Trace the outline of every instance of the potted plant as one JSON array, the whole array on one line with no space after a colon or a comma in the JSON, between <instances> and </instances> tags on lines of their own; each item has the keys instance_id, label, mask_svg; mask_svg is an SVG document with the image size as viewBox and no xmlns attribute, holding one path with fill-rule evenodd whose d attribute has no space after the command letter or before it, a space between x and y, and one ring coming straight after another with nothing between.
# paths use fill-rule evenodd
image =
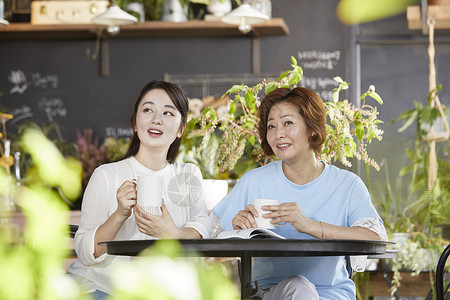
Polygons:
<instances>
[{"instance_id":1,"label":"potted plant","mask_svg":"<svg viewBox=\"0 0 450 300\"><path fill-rule=\"evenodd\" d=\"M120 8L128 12L133 15L140 20L142 20L141 19L138 13L132 10L128 9L130 3L137 3L143 5L145 12L145 20L160 20L161 18L163 2L165 0L117 0L116 3Z\"/></svg>"},{"instance_id":2,"label":"potted plant","mask_svg":"<svg viewBox=\"0 0 450 300\"><path fill-rule=\"evenodd\" d=\"M411 161L411 165L405 167L400 171L400 175L411 174L411 181L409 186L408 197L411 202L405 209L404 214L410 216L410 223L414 228L414 230L431 236L438 233L436 226L449 221L450 215L450 205L447 200L450 194L450 185L448 179L449 162L448 157L448 153L445 146L448 147L449 141L445 142L443 147L437 147L437 157L443 157L436 160L438 170L434 185L430 185L429 179L430 155L434 155L431 148L431 144L427 138L433 125L440 115L438 108L430 106L430 99L432 94L437 92L442 88L439 85L436 90L428 93L428 103L424 105L418 102L414 103L415 108L406 111L392 122L396 122L400 120L404 121L403 125L398 132L402 132L407 128L415 123L416 125L416 136L413 149L405 149L406 154ZM443 112L447 115L450 111L444 107Z\"/></svg>"},{"instance_id":3,"label":"potted plant","mask_svg":"<svg viewBox=\"0 0 450 300\"><path fill-rule=\"evenodd\" d=\"M405 178L406 174L410 176L410 182L406 193L394 194L390 187L390 183L386 182L385 191L381 205L381 212L390 240L398 241L394 248L399 251L396 257L388 262L387 266L381 267L392 272L391 293L393 297L401 285L403 271L407 271L414 277L425 271L430 271L430 289L434 285L433 274L439 255L448 243L448 239L442 235L440 227L450 219L450 181L448 177L450 166L446 149L449 145L448 141L442 146L437 148L437 160L438 170L435 185L430 188L429 182L430 148L431 144L428 139L430 130L438 119L440 114L439 109L430 105L432 95L440 90L442 86L438 86L436 90L429 93L427 104L414 102L414 108L404 112L392 122L404 121L398 132L403 132L409 127L415 124L415 138L412 149L406 148L405 152L410 161L410 165L403 167L400 172L400 178ZM407 239L397 240L398 235L408 236ZM449 111L444 107L443 112L447 115Z\"/></svg>"},{"instance_id":4,"label":"potted plant","mask_svg":"<svg viewBox=\"0 0 450 300\"><path fill-rule=\"evenodd\" d=\"M194 11L190 8L190 4L199 4L206 5L210 4L210 0L163 0L162 9L162 20L164 21L177 22L181 22L186 21L189 19L194 19ZM222 1L226 0L219 0Z\"/></svg>"},{"instance_id":5,"label":"potted plant","mask_svg":"<svg viewBox=\"0 0 450 300\"><path fill-rule=\"evenodd\" d=\"M216 134L220 139L220 144L216 152L217 164L219 168L219 174L232 171L236 166L241 164L240 159L252 159L261 166L276 157L264 157L260 144L257 131L258 118L257 111L261 98L278 87L294 87L298 85L303 75L303 71L294 57L291 57L292 69L281 74L277 81L263 81L253 86L241 85L233 85L224 95L230 96L227 113L220 113L212 107L205 108L199 117L191 120L186 131L186 138L191 139L199 136L202 140L196 151L202 151L208 144L211 135ZM351 163L347 158L354 157L363 161L378 170L379 166L367 153L367 145L375 139L381 141L383 132L377 127L381 121L377 118L378 114L377 108L367 104L366 100L369 96L382 105L382 98L376 93L372 85L360 98L362 105L357 107L347 100L339 100L339 92L348 89L349 84L338 77L334 77L338 85L333 92L333 101L324 103L329 123L327 127L327 138L318 158L329 163L339 161L345 166L351 167Z\"/></svg>"},{"instance_id":6,"label":"potted plant","mask_svg":"<svg viewBox=\"0 0 450 300\"><path fill-rule=\"evenodd\" d=\"M232 9L232 0L162 0L165 2L162 6L162 19L166 21L171 21L180 22L199 18L203 17L204 13L205 7L209 12L218 17L222 17ZM239 5L241 4L241 0L233 0ZM197 13L195 8L200 7Z\"/></svg>"},{"instance_id":7,"label":"potted plant","mask_svg":"<svg viewBox=\"0 0 450 300\"><path fill-rule=\"evenodd\" d=\"M220 18L231 11L233 6L233 0L197 0L199 4L200 3L205 4L206 6L207 11L217 18ZM239 0L234 0L234 1L237 5L241 5L241 1Z\"/></svg>"}]
</instances>

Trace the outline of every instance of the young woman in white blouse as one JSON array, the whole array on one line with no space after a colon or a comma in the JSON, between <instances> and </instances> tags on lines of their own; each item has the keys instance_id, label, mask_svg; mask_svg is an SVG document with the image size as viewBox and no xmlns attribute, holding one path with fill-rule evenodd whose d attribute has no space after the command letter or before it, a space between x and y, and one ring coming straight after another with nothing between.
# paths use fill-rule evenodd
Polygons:
<instances>
[{"instance_id":1,"label":"young woman in white blouse","mask_svg":"<svg viewBox=\"0 0 450 300\"><path fill-rule=\"evenodd\" d=\"M75 237L74 244L78 259L68 268L68 273L81 280L96 299L103 299L111 293L109 274L117 261L130 259L126 257L111 256L106 253L106 247L97 244L103 241L154 238L209 238L210 225L201 187L202 178L200 170L193 164L175 163L187 119L188 107L188 99L184 91L177 84L161 81L152 81L143 88L135 104L131 122L134 133L128 152L122 160L100 166L93 173L86 188L83 199L80 225ZM163 181L161 215L151 215L136 203L137 194L135 181L139 175L160 176Z\"/></svg>"}]
</instances>

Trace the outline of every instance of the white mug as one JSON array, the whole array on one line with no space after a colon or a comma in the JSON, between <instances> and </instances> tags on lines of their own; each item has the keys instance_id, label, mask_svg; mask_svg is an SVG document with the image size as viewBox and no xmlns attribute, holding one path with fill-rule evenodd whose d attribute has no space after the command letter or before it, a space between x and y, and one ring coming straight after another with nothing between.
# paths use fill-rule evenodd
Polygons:
<instances>
[{"instance_id":1,"label":"white mug","mask_svg":"<svg viewBox=\"0 0 450 300\"><path fill-rule=\"evenodd\" d=\"M138 176L137 181L137 204L143 208L147 212L157 215L161 215L161 211L160 208L162 204L162 177L158 176Z\"/></svg>"},{"instance_id":2,"label":"white mug","mask_svg":"<svg viewBox=\"0 0 450 300\"><path fill-rule=\"evenodd\" d=\"M262 215L265 214L270 213L270 211L266 211L261 209L262 206L269 205L279 205L279 204L278 200L271 199L267 199L255 198L254 201L254 205L257 211L259 216L255 218L258 227L260 228L275 229L277 225L278 226L281 226L286 224L285 222L281 224L282 223L274 224L270 223L270 221L274 219L263 218Z\"/></svg>"}]
</instances>

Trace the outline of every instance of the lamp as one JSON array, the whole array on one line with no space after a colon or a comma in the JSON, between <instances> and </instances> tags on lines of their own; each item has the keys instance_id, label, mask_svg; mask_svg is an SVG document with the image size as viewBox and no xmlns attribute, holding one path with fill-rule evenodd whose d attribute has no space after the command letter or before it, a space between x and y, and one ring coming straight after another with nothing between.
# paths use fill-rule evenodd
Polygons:
<instances>
[{"instance_id":1,"label":"lamp","mask_svg":"<svg viewBox=\"0 0 450 300\"><path fill-rule=\"evenodd\" d=\"M246 3L243 3L238 7L223 17L222 17L221 21L225 23L232 24L239 24L239 31L245 34L251 31L252 26L250 25L263 22L269 20L269 16L266 15L259 12Z\"/></svg>"},{"instance_id":2,"label":"lamp","mask_svg":"<svg viewBox=\"0 0 450 300\"><path fill-rule=\"evenodd\" d=\"M92 19L92 23L103 25L107 25L107 32L113 35L118 34L120 30L119 25L126 25L130 24L137 23L137 18L128 13L123 10L118 6L113 1L110 7L103 13L99 15Z\"/></svg>"}]
</instances>

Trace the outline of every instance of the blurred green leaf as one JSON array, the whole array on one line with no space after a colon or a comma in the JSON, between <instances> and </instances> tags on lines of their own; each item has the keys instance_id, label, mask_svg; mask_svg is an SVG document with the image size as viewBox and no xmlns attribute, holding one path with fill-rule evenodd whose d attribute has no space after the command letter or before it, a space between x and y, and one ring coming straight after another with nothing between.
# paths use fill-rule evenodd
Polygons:
<instances>
[{"instance_id":1,"label":"blurred green leaf","mask_svg":"<svg viewBox=\"0 0 450 300\"><path fill-rule=\"evenodd\" d=\"M255 144L255 139L256 141L255 135L254 137L253 135L249 137L249 141L252 146L256 145Z\"/></svg>"},{"instance_id":2,"label":"blurred green leaf","mask_svg":"<svg viewBox=\"0 0 450 300\"><path fill-rule=\"evenodd\" d=\"M344 146L345 154L347 157L353 157L353 154L350 146L346 145Z\"/></svg>"},{"instance_id":3,"label":"blurred green leaf","mask_svg":"<svg viewBox=\"0 0 450 300\"><path fill-rule=\"evenodd\" d=\"M229 114L233 114L236 110L236 103L234 102L233 101L230 105Z\"/></svg>"},{"instance_id":4,"label":"blurred green leaf","mask_svg":"<svg viewBox=\"0 0 450 300\"><path fill-rule=\"evenodd\" d=\"M289 73L291 71L286 71L284 72L279 76L277 81L281 81L280 80L285 78Z\"/></svg>"},{"instance_id":5,"label":"blurred green leaf","mask_svg":"<svg viewBox=\"0 0 450 300\"><path fill-rule=\"evenodd\" d=\"M424 106L419 116L419 122L423 123L432 124L436 121L437 118L440 114L439 110L436 107L432 108L429 106Z\"/></svg>"},{"instance_id":6,"label":"blurred green leaf","mask_svg":"<svg viewBox=\"0 0 450 300\"><path fill-rule=\"evenodd\" d=\"M383 104L383 101L380 95L375 92L371 92L370 94L369 92L369 96L371 96L373 98L381 105Z\"/></svg>"},{"instance_id":7,"label":"blurred green leaf","mask_svg":"<svg viewBox=\"0 0 450 300\"><path fill-rule=\"evenodd\" d=\"M360 124L356 126L356 137L361 141L363 137L364 133L364 128L362 124Z\"/></svg>"},{"instance_id":8,"label":"blurred green leaf","mask_svg":"<svg viewBox=\"0 0 450 300\"><path fill-rule=\"evenodd\" d=\"M247 89L247 86L243 84L244 85L234 85L228 90L227 90L226 94L232 94L245 89L246 87Z\"/></svg>"},{"instance_id":9,"label":"blurred green leaf","mask_svg":"<svg viewBox=\"0 0 450 300\"><path fill-rule=\"evenodd\" d=\"M337 15L342 22L346 24L355 24L371 22L393 16L404 12L409 5L417 4L418 0L398 0L394 1L390 0L340 0L337 9Z\"/></svg>"},{"instance_id":10,"label":"blurred green leaf","mask_svg":"<svg viewBox=\"0 0 450 300\"><path fill-rule=\"evenodd\" d=\"M256 111L255 98L253 91L249 90L247 90L245 94L245 100L247 105L250 109L251 114L252 113Z\"/></svg>"},{"instance_id":11,"label":"blurred green leaf","mask_svg":"<svg viewBox=\"0 0 450 300\"><path fill-rule=\"evenodd\" d=\"M277 83L275 82L268 82L268 83L265 88L265 92L266 96L268 94L277 88Z\"/></svg>"},{"instance_id":12,"label":"blurred green leaf","mask_svg":"<svg viewBox=\"0 0 450 300\"><path fill-rule=\"evenodd\" d=\"M294 56L291 56L291 59L292 67L296 67L298 65L297 62L297 61Z\"/></svg>"},{"instance_id":13,"label":"blurred green leaf","mask_svg":"<svg viewBox=\"0 0 450 300\"><path fill-rule=\"evenodd\" d=\"M418 112L415 110L411 110L402 114L401 117L397 118L399 119L402 117L408 117L408 118L404 123L398 130L398 132L402 132L407 128L413 123L417 120L418 116Z\"/></svg>"}]
</instances>

